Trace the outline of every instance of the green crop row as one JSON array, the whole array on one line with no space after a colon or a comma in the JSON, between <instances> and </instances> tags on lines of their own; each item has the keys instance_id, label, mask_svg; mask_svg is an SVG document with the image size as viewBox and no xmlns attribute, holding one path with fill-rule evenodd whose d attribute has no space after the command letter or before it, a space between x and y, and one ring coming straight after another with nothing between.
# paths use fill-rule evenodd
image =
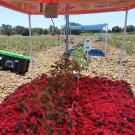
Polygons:
<instances>
[{"instance_id":1,"label":"green crop row","mask_svg":"<svg viewBox=\"0 0 135 135\"><path fill-rule=\"evenodd\" d=\"M29 37L27 36L0 36L0 50L8 51L17 52L21 52L23 54L29 54ZM55 46L60 44L60 43L57 36L53 36L48 35L44 36L32 36L32 47L33 51L40 51L44 50L49 47Z\"/></svg>"},{"instance_id":2,"label":"green crop row","mask_svg":"<svg viewBox=\"0 0 135 135\"><path fill-rule=\"evenodd\" d=\"M86 69L88 65L85 54L83 47L83 42L82 41L80 42L75 46L73 48L74 50L72 54L72 59L78 63L81 69L82 70Z\"/></svg>"},{"instance_id":3,"label":"green crop row","mask_svg":"<svg viewBox=\"0 0 135 135\"><path fill-rule=\"evenodd\" d=\"M135 55L135 35L129 36L131 35L126 35L126 43L124 48L127 54L131 55ZM123 41L122 40L122 36L118 35L113 35L111 39L109 41L111 45L116 47L119 48L121 47Z\"/></svg>"}]
</instances>

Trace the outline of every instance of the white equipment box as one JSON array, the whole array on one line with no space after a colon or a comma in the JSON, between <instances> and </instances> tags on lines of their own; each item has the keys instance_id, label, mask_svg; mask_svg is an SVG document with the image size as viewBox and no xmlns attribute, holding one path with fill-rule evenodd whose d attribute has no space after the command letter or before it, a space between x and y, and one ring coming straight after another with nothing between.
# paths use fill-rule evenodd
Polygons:
<instances>
[{"instance_id":1,"label":"white equipment box","mask_svg":"<svg viewBox=\"0 0 135 135\"><path fill-rule=\"evenodd\" d=\"M86 53L92 49L92 42L91 38L85 38L84 43L84 50Z\"/></svg>"}]
</instances>

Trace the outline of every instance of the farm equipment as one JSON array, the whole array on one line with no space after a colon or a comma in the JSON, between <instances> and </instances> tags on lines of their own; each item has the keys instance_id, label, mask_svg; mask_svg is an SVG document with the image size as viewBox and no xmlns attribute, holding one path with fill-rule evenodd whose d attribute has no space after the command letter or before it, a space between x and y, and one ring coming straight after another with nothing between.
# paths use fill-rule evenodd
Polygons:
<instances>
[{"instance_id":1,"label":"farm equipment","mask_svg":"<svg viewBox=\"0 0 135 135\"><path fill-rule=\"evenodd\" d=\"M31 57L19 54L13 53L8 52L0 50L0 68L5 70L9 70L13 72L15 72L19 74L25 74L28 70L29 64Z\"/></svg>"}]
</instances>

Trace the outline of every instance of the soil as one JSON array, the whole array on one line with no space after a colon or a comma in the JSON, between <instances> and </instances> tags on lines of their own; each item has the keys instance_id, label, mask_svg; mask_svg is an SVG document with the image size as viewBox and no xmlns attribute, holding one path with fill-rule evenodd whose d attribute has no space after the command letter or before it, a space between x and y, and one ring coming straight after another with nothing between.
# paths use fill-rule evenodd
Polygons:
<instances>
[{"instance_id":1,"label":"soil","mask_svg":"<svg viewBox=\"0 0 135 135\"><path fill-rule=\"evenodd\" d=\"M33 52L33 61L34 59L33 72L31 69L31 65L30 65L28 73L25 74L27 75L21 76L16 74L9 71L0 71L0 102L2 102L6 96L15 91L16 88L21 85L25 83L29 82L34 78L43 73L47 73L50 69L50 66L55 63L54 62L58 60L61 54L60 51L60 47L59 46L53 47L41 52ZM108 46L107 55L105 58L93 58L89 59L89 65L87 70L83 71L84 76L85 75L96 76L106 76L114 80L120 79L119 78L119 67L120 67L118 63L119 59L119 55L120 53L118 49L114 47L110 46ZM132 89L135 93L135 57L133 56L125 55L125 62L121 71L123 77L121 78L131 84ZM95 46L93 47L97 47L98 45L99 44L94 41L93 43Z\"/></svg>"}]
</instances>

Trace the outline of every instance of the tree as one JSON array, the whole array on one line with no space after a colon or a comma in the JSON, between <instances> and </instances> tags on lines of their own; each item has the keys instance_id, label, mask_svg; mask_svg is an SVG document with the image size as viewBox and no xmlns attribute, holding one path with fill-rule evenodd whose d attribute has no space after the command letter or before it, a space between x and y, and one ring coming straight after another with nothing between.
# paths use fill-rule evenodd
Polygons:
<instances>
[{"instance_id":1,"label":"tree","mask_svg":"<svg viewBox=\"0 0 135 135\"><path fill-rule=\"evenodd\" d=\"M14 32L15 30L16 34L23 35L24 30L25 32L25 27L21 26L18 26L14 27Z\"/></svg>"},{"instance_id":2,"label":"tree","mask_svg":"<svg viewBox=\"0 0 135 135\"><path fill-rule=\"evenodd\" d=\"M116 26L112 28L112 32L122 32L122 28L118 26Z\"/></svg>"},{"instance_id":3,"label":"tree","mask_svg":"<svg viewBox=\"0 0 135 135\"><path fill-rule=\"evenodd\" d=\"M111 33L113 31L109 29L108 32L109 33Z\"/></svg>"},{"instance_id":4,"label":"tree","mask_svg":"<svg viewBox=\"0 0 135 135\"><path fill-rule=\"evenodd\" d=\"M22 32L23 37L24 36L28 36L29 34L29 29L28 28L24 28Z\"/></svg>"},{"instance_id":5,"label":"tree","mask_svg":"<svg viewBox=\"0 0 135 135\"><path fill-rule=\"evenodd\" d=\"M25 36L28 36L29 34L29 29L22 26L18 26L14 27L14 30L16 33L17 34Z\"/></svg>"},{"instance_id":6,"label":"tree","mask_svg":"<svg viewBox=\"0 0 135 135\"><path fill-rule=\"evenodd\" d=\"M47 35L48 34L48 30L46 29L43 30L44 35Z\"/></svg>"},{"instance_id":7,"label":"tree","mask_svg":"<svg viewBox=\"0 0 135 135\"><path fill-rule=\"evenodd\" d=\"M80 35L81 33L81 31L79 30L73 30L71 31L72 35Z\"/></svg>"},{"instance_id":8,"label":"tree","mask_svg":"<svg viewBox=\"0 0 135 135\"><path fill-rule=\"evenodd\" d=\"M11 35L14 33L11 25L8 25L2 24L1 29L1 34L10 36Z\"/></svg>"},{"instance_id":9,"label":"tree","mask_svg":"<svg viewBox=\"0 0 135 135\"><path fill-rule=\"evenodd\" d=\"M49 31L50 35L53 30L53 26L51 24L49 27Z\"/></svg>"},{"instance_id":10,"label":"tree","mask_svg":"<svg viewBox=\"0 0 135 135\"><path fill-rule=\"evenodd\" d=\"M69 25L72 26L81 26L81 24L73 22L69 22Z\"/></svg>"},{"instance_id":11,"label":"tree","mask_svg":"<svg viewBox=\"0 0 135 135\"><path fill-rule=\"evenodd\" d=\"M61 34L61 30L56 27L55 30L56 34Z\"/></svg>"},{"instance_id":12,"label":"tree","mask_svg":"<svg viewBox=\"0 0 135 135\"><path fill-rule=\"evenodd\" d=\"M128 33L129 32L134 32L135 31L135 27L132 25L130 25L126 27Z\"/></svg>"},{"instance_id":13,"label":"tree","mask_svg":"<svg viewBox=\"0 0 135 135\"><path fill-rule=\"evenodd\" d=\"M33 28L32 31L33 34L41 35L45 33L44 32L43 28Z\"/></svg>"},{"instance_id":14,"label":"tree","mask_svg":"<svg viewBox=\"0 0 135 135\"><path fill-rule=\"evenodd\" d=\"M60 34L60 29L58 29L58 28L51 25L50 25L49 29L49 33L53 35Z\"/></svg>"}]
</instances>

